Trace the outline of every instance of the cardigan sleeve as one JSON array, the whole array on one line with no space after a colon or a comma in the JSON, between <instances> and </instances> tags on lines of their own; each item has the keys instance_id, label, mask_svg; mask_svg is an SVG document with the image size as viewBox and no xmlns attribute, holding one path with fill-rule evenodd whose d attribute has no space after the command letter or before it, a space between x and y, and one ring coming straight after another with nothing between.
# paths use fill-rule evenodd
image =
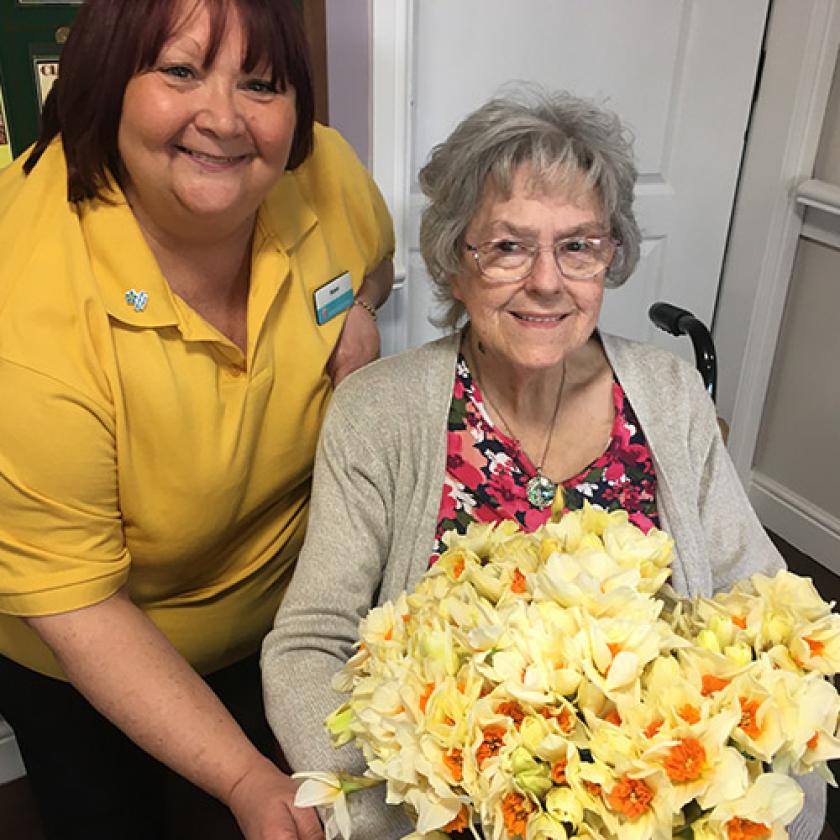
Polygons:
<instances>
[{"instance_id":1,"label":"cardigan sleeve","mask_svg":"<svg viewBox=\"0 0 840 840\"><path fill-rule=\"evenodd\" d=\"M758 519L726 450L718 425L714 406L696 376L691 376L689 399L692 403L692 429L689 435L689 448L700 440L704 442L702 461L699 466L698 505L701 527L715 591L727 590L737 582L758 573L772 576L786 565Z\"/></svg>"},{"instance_id":2,"label":"cardigan sleeve","mask_svg":"<svg viewBox=\"0 0 840 840\"><path fill-rule=\"evenodd\" d=\"M271 631L264 641L262 655L263 684L267 716L285 755L294 770L346 771L360 776L366 766L359 749L349 745L334 750L323 725L324 719L348 698L331 689L331 679L349 657L358 638L358 624L376 602L389 552L393 522L393 484L387 465L377 456L382 449L354 424L354 418L340 408L341 396L337 394L325 419L315 463L308 534L294 576ZM399 809L384 805L384 786L355 793L349 797L354 840L385 840L404 836L413 829Z\"/></svg>"}]
</instances>

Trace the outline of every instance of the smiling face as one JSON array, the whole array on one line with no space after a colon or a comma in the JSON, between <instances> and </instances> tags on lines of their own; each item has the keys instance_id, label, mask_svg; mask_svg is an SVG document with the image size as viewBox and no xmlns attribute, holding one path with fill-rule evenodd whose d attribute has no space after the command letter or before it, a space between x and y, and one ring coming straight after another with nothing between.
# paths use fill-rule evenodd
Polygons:
<instances>
[{"instance_id":1,"label":"smiling face","mask_svg":"<svg viewBox=\"0 0 840 840\"><path fill-rule=\"evenodd\" d=\"M210 20L201 3L182 7L179 24L151 68L133 77L126 86L117 144L125 171L124 190L141 226L175 234L215 227L220 234L251 222L258 207L286 167L295 128L295 91L275 91L268 67L249 72L242 70L245 47L243 30L236 8L231 5L226 30L212 65L203 67L210 36Z\"/></svg>"},{"instance_id":2,"label":"smiling face","mask_svg":"<svg viewBox=\"0 0 840 840\"><path fill-rule=\"evenodd\" d=\"M558 271L551 249L556 242L570 236L603 234L609 227L601 217L599 200L592 192L565 188L557 191L535 188L531 182L529 168L523 164L515 173L509 197L488 185L481 205L465 231L465 242L475 245L498 239L533 242L543 247L529 276L523 280L505 283L491 282L482 277L471 255L465 252L462 272L452 280L452 293L466 308L474 335L495 362L523 372L554 367L585 344L595 330L602 303L605 271L590 280L567 280Z\"/></svg>"}]
</instances>

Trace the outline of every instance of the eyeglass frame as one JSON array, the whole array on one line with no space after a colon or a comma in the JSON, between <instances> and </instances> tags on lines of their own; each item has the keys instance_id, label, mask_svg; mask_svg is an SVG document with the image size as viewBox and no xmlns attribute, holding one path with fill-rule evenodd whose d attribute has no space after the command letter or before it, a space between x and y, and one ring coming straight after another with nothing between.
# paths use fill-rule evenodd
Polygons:
<instances>
[{"instance_id":1,"label":"eyeglass frame","mask_svg":"<svg viewBox=\"0 0 840 840\"><path fill-rule=\"evenodd\" d=\"M562 277L573 282L577 281L586 282L593 280L602 272L608 270L614 259L616 252L621 245L621 241L612 237L606 236L571 236L560 239L550 246L528 243L527 241L504 238L493 239L474 245L464 242L463 247L473 258L480 275L490 283L498 284L520 282L528 278L533 272L538 256L545 251L550 251L553 255L555 267ZM606 240L614 247L609 259L604 266L594 273L585 277L573 277L566 274L563 269L557 256L557 248L563 244L575 240ZM504 279L487 275L480 261L480 252L482 248L503 241L514 241L526 247L526 253L530 253L530 261L526 273L519 277Z\"/></svg>"}]
</instances>

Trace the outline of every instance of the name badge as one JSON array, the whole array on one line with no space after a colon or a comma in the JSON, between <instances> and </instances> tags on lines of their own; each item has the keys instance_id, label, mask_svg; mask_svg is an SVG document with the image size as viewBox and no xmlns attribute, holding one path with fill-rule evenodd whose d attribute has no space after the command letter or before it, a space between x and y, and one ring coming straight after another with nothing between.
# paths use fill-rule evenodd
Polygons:
<instances>
[{"instance_id":1,"label":"name badge","mask_svg":"<svg viewBox=\"0 0 840 840\"><path fill-rule=\"evenodd\" d=\"M346 310L352 305L354 297L350 272L346 272L334 278L314 291L314 304L316 320L319 325L323 325L342 312Z\"/></svg>"}]
</instances>

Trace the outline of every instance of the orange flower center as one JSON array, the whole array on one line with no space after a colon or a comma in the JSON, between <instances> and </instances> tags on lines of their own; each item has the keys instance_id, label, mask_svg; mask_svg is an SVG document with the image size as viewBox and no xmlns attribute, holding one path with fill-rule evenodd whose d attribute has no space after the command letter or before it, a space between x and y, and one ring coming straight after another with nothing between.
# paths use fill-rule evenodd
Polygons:
<instances>
[{"instance_id":1,"label":"orange flower center","mask_svg":"<svg viewBox=\"0 0 840 840\"><path fill-rule=\"evenodd\" d=\"M658 733L661 728L663 724L663 720L654 720L646 727L644 731L644 735L648 738L652 738Z\"/></svg>"},{"instance_id":2,"label":"orange flower center","mask_svg":"<svg viewBox=\"0 0 840 840\"><path fill-rule=\"evenodd\" d=\"M723 689L730 683L730 680L718 677L712 674L706 674L702 676L702 684L701 693L703 696L707 696Z\"/></svg>"},{"instance_id":3,"label":"orange flower center","mask_svg":"<svg viewBox=\"0 0 840 840\"><path fill-rule=\"evenodd\" d=\"M759 708L759 702L755 700L750 700L745 697L740 697L739 701L741 709L741 713L740 728L751 738L756 739L761 735L763 728L757 723L757 712Z\"/></svg>"},{"instance_id":4,"label":"orange flower center","mask_svg":"<svg viewBox=\"0 0 840 840\"><path fill-rule=\"evenodd\" d=\"M568 734L574 728L575 722L575 718L569 708L564 706L558 713L546 706L539 710L543 717L550 720L554 720L558 723L559 727L563 733Z\"/></svg>"},{"instance_id":5,"label":"orange flower center","mask_svg":"<svg viewBox=\"0 0 840 840\"><path fill-rule=\"evenodd\" d=\"M677 711L678 716L690 724L697 723L700 719L700 713L698 709L691 704L686 704Z\"/></svg>"},{"instance_id":6,"label":"orange flower center","mask_svg":"<svg viewBox=\"0 0 840 840\"><path fill-rule=\"evenodd\" d=\"M771 830L767 825L750 821L738 817L734 817L726 823L729 840L745 840L748 838L762 838L771 836Z\"/></svg>"},{"instance_id":7,"label":"orange flower center","mask_svg":"<svg viewBox=\"0 0 840 840\"><path fill-rule=\"evenodd\" d=\"M583 785L587 792L592 796L599 796L601 792L601 787L598 783L584 780Z\"/></svg>"},{"instance_id":8,"label":"orange flower center","mask_svg":"<svg viewBox=\"0 0 840 840\"><path fill-rule=\"evenodd\" d=\"M742 629L746 629L746 619L740 616L734 615L730 617L733 624Z\"/></svg>"},{"instance_id":9,"label":"orange flower center","mask_svg":"<svg viewBox=\"0 0 840 840\"><path fill-rule=\"evenodd\" d=\"M567 759L560 759L551 767L551 778L554 783L558 785L563 785L567 783L566 771L567 763Z\"/></svg>"},{"instance_id":10,"label":"orange flower center","mask_svg":"<svg viewBox=\"0 0 840 840\"><path fill-rule=\"evenodd\" d=\"M622 722L622 719L617 709L613 708L612 710L605 715L604 720L611 723L616 726L620 726Z\"/></svg>"},{"instance_id":11,"label":"orange flower center","mask_svg":"<svg viewBox=\"0 0 840 840\"><path fill-rule=\"evenodd\" d=\"M607 798L610 806L613 810L624 815L630 819L635 819L645 812L649 807L654 795L653 791L643 780L624 777L613 787Z\"/></svg>"},{"instance_id":12,"label":"orange flower center","mask_svg":"<svg viewBox=\"0 0 840 840\"><path fill-rule=\"evenodd\" d=\"M476 752L476 757L479 768L490 758L498 755L503 744L504 736L506 732L505 728L501 726L491 725L483 730L483 740Z\"/></svg>"},{"instance_id":13,"label":"orange flower center","mask_svg":"<svg viewBox=\"0 0 840 840\"><path fill-rule=\"evenodd\" d=\"M514 572L513 579L511 585L511 589L514 593L523 594L527 591L525 576L517 566Z\"/></svg>"},{"instance_id":14,"label":"orange flower center","mask_svg":"<svg viewBox=\"0 0 840 840\"><path fill-rule=\"evenodd\" d=\"M419 702L420 711L425 712L429 699L435 688L435 683L427 683L420 697Z\"/></svg>"},{"instance_id":15,"label":"orange flower center","mask_svg":"<svg viewBox=\"0 0 840 840\"><path fill-rule=\"evenodd\" d=\"M508 835L525 837L528 819L533 810L533 805L525 796L517 792L511 792L502 799L502 808L504 824Z\"/></svg>"},{"instance_id":16,"label":"orange flower center","mask_svg":"<svg viewBox=\"0 0 840 840\"><path fill-rule=\"evenodd\" d=\"M616 643L607 643L607 646L610 652L612 658L610 662L604 671L605 675L608 675L613 663L612 659L613 660L622 649L620 644Z\"/></svg>"},{"instance_id":17,"label":"orange flower center","mask_svg":"<svg viewBox=\"0 0 840 840\"><path fill-rule=\"evenodd\" d=\"M524 719L525 713L521 706L515 701L506 701L498 704L494 709L499 714L512 718L517 728Z\"/></svg>"},{"instance_id":18,"label":"orange flower center","mask_svg":"<svg viewBox=\"0 0 840 840\"><path fill-rule=\"evenodd\" d=\"M821 656L825 649L825 644L823 641L807 637L804 637L804 640L808 645L811 656Z\"/></svg>"},{"instance_id":19,"label":"orange flower center","mask_svg":"<svg viewBox=\"0 0 840 840\"><path fill-rule=\"evenodd\" d=\"M466 805L462 805L461 808L455 818L442 827L443 832L454 832L461 831L467 828L469 824L469 811Z\"/></svg>"},{"instance_id":20,"label":"orange flower center","mask_svg":"<svg viewBox=\"0 0 840 840\"><path fill-rule=\"evenodd\" d=\"M567 734L574 728L575 723L575 718L571 712L567 707L563 707L560 712L560 713L556 718L561 731Z\"/></svg>"},{"instance_id":21,"label":"orange flower center","mask_svg":"<svg viewBox=\"0 0 840 840\"><path fill-rule=\"evenodd\" d=\"M463 765L462 750L455 748L443 754L443 759L455 782L460 782L463 777Z\"/></svg>"},{"instance_id":22,"label":"orange flower center","mask_svg":"<svg viewBox=\"0 0 840 840\"><path fill-rule=\"evenodd\" d=\"M452 568L452 574L455 579L459 578L463 572L465 568L465 561L463 556L459 556L455 561Z\"/></svg>"},{"instance_id":23,"label":"orange flower center","mask_svg":"<svg viewBox=\"0 0 840 840\"><path fill-rule=\"evenodd\" d=\"M706 757L706 753L700 741L694 738L686 738L681 740L674 746L670 748L664 763L664 767L669 778L673 782L695 781L701 774Z\"/></svg>"},{"instance_id":24,"label":"orange flower center","mask_svg":"<svg viewBox=\"0 0 840 840\"><path fill-rule=\"evenodd\" d=\"M812 750L816 748L818 744L819 738L819 733L815 732L813 736L807 741L807 747Z\"/></svg>"}]
</instances>

